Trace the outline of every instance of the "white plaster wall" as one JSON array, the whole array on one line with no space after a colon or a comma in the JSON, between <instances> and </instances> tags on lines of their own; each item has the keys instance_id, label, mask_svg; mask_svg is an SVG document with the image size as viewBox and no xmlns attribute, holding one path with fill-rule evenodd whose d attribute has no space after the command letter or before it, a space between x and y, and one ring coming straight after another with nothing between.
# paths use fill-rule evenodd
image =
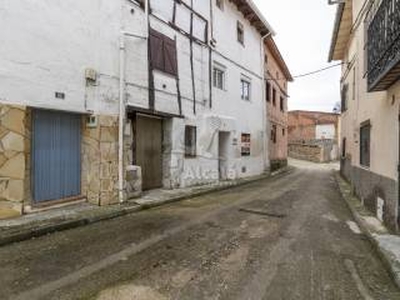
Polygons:
<instances>
[{"instance_id":1,"label":"white plaster wall","mask_svg":"<svg viewBox=\"0 0 400 300\"><path fill-rule=\"evenodd\" d=\"M214 38L217 42L216 51L229 58L234 58L234 61L243 67L255 73L262 78L263 70L263 65L261 55L261 37L257 30L244 18L242 13L238 11L235 5L229 1L224 1L224 10L220 10L215 4L213 0L214 24ZM244 45L238 42L237 37L237 21L240 21L244 27Z\"/></svg>"},{"instance_id":2,"label":"white plaster wall","mask_svg":"<svg viewBox=\"0 0 400 300\"><path fill-rule=\"evenodd\" d=\"M0 47L0 101L53 109L86 112L92 111L96 114L117 114L119 102L119 50L121 30L144 37L145 19L143 9L127 0L114 1L100 0L75 1L69 0L59 1L3 0L0 12L0 28L11 28L0 32L0 37L3 42ZM232 146L229 156L230 167L238 177L261 174L264 170L263 151L265 106L264 108L260 35L231 3L226 0L224 12L219 12L213 0L215 37L218 43L213 60L227 67L226 91L213 90L213 105L210 109L209 48L205 45L193 44L195 79L196 113L194 107L190 63L189 41L183 34L173 29L161 20L170 22L172 17L170 13L172 0L152 0L151 4L160 20L151 16L151 27L176 40L178 52L178 66L184 119L174 119L171 124L173 156L167 163L171 168L170 180L182 186L193 184L181 174L199 166L204 170L218 170L218 139L210 117L222 120L218 131L229 131ZM125 36L126 56L125 71L127 104L148 109L148 85L147 40ZM179 113L177 95L176 78L155 71L156 110L175 114ZM185 124L197 125L198 129L198 157L194 159L184 159L183 152ZM250 133L252 141L252 156L240 157L240 141L241 133ZM243 75L251 80L251 101L240 100L240 80ZM196 11L206 19L210 19L210 0L194 0L194 6ZM87 86L84 76L86 67L96 70L98 77L96 84ZM237 42L236 29L237 19L245 26L245 47ZM196 35L200 40L205 24L199 19L195 26ZM65 100L55 99L55 92L63 92L66 96ZM208 175L200 178L198 184L209 181ZM187 19L181 19L182 27L187 29Z\"/></svg>"},{"instance_id":3,"label":"white plaster wall","mask_svg":"<svg viewBox=\"0 0 400 300\"><path fill-rule=\"evenodd\" d=\"M316 128L316 139L335 139L336 134L335 129L335 124L328 124L324 125L317 125Z\"/></svg>"},{"instance_id":4,"label":"white plaster wall","mask_svg":"<svg viewBox=\"0 0 400 300\"><path fill-rule=\"evenodd\" d=\"M120 1L95 0L79 1L68 0L62 1L44 0L40 1L20 0L3 0L0 12L0 37L3 42L0 48L0 98L2 102L11 102L34 106L83 112L90 108L98 113L116 113L117 92L112 77L118 75L118 34L120 30L121 10ZM86 92L84 74L85 68L92 68L101 73L109 75L101 79L101 88L90 94L98 94L95 102L90 101L85 105ZM55 98L55 92L63 92L66 96L64 100Z\"/></svg>"}]
</instances>

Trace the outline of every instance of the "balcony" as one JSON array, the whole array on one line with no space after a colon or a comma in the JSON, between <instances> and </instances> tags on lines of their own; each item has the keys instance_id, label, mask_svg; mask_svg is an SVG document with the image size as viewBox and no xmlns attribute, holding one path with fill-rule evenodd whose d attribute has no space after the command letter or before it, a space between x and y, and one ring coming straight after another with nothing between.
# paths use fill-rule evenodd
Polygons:
<instances>
[{"instance_id":1,"label":"balcony","mask_svg":"<svg viewBox=\"0 0 400 300\"><path fill-rule=\"evenodd\" d=\"M368 90L369 92L384 91L391 87L394 83L400 79L400 0L382 0L376 12L372 18L367 30L367 46Z\"/></svg>"}]
</instances>

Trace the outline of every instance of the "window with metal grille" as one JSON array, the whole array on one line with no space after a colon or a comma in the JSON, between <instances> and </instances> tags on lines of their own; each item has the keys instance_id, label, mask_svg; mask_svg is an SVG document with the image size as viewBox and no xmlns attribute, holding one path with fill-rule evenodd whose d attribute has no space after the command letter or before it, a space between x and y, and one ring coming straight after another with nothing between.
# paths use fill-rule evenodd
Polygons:
<instances>
[{"instance_id":1,"label":"window with metal grille","mask_svg":"<svg viewBox=\"0 0 400 300\"><path fill-rule=\"evenodd\" d=\"M270 96L271 92L271 86L269 82L267 80L266 87L266 98L267 102L270 102L271 94Z\"/></svg>"},{"instance_id":2,"label":"window with metal grille","mask_svg":"<svg viewBox=\"0 0 400 300\"><path fill-rule=\"evenodd\" d=\"M346 150L347 152L346 148L346 144L347 142L346 138L343 138L342 143L342 158L345 158L346 156Z\"/></svg>"},{"instance_id":3,"label":"window with metal grille","mask_svg":"<svg viewBox=\"0 0 400 300\"><path fill-rule=\"evenodd\" d=\"M244 44L244 27L242 23L238 21L237 24L237 36L238 42L242 44L243 46Z\"/></svg>"},{"instance_id":4,"label":"window with metal grille","mask_svg":"<svg viewBox=\"0 0 400 300\"><path fill-rule=\"evenodd\" d=\"M360 130L360 165L367 167L370 167L370 144L371 126L369 122L370 121L367 122L362 124Z\"/></svg>"},{"instance_id":5,"label":"window with metal grille","mask_svg":"<svg viewBox=\"0 0 400 300\"><path fill-rule=\"evenodd\" d=\"M281 112L284 112L285 108L284 107L284 98L282 97L280 97L280 108Z\"/></svg>"},{"instance_id":6,"label":"window with metal grille","mask_svg":"<svg viewBox=\"0 0 400 300\"><path fill-rule=\"evenodd\" d=\"M214 67L213 72L213 86L218 89L223 90L225 89L225 73L223 70Z\"/></svg>"},{"instance_id":7,"label":"window with metal grille","mask_svg":"<svg viewBox=\"0 0 400 300\"><path fill-rule=\"evenodd\" d=\"M276 125L272 125L271 134L271 141L275 144L277 141L277 127Z\"/></svg>"},{"instance_id":8,"label":"window with metal grille","mask_svg":"<svg viewBox=\"0 0 400 300\"><path fill-rule=\"evenodd\" d=\"M348 84L344 84L341 91L341 111L343 112L347 111L348 107Z\"/></svg>"},{"instance_id":9,"label":"window with metal grille","mask_svg":"<svg viewBox=\"0 0 400 300\"><path fill-rule=\"evenodd\" d=\"M178 68L177 67L177 60L176 41L154 30L150 30L150 54L151 66L155 69L169 74L177 77Z\"/></svg>"},{"instance_id":10,"label":"window with metal grille","mask_svg":"<svg viewBox=\"0 0 400 300\"><path fill-rule=\"evenodd\" d=\"M242 79L241 82L241 99L243 100L250 101L251 91L251 84L250 82L245 80L246 79Z\"/></svg>"},{"instance_id":11,"label":"window with metal grille","mask_svg":"<svg viewBox=\"0 0 400 300\"><path fill-rule=\"evenodd\" d=\"M196 157L196 153L197 135L197 128L194 126L185 126L185 157Z\"/></svg>"},{"instance_id":12,"label":"window with metal grille","mask_svg":"<svg viewBox=\"0 0 400 300\"><path fill-rule=\"evenodd\" d=\"M250 156L251 154L251 135L249 134L243 133L241 136L241 155L244 156Z\"/></svg>"}]
</instances>

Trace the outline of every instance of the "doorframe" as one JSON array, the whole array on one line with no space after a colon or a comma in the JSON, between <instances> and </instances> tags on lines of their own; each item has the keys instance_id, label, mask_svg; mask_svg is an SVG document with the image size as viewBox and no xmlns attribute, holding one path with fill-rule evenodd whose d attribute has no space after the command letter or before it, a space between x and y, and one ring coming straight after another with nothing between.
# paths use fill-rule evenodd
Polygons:
<instances>
[{"instance_id":1,"label":"doorframe","mask_svg":"<svg viewBox=\"0 0 400 300\"><path fill-rule=\"evenodd\" d=\"M82 153L82 140L83 136L82 127L82 114L66 111L62 111L53 109L37 108L32 107L30 111L30 147L31 147L29 155L30 157L29 185L30 183L29 192L30 197L29 202L30 204L24 206L24 211L28 212L36 212L51 207L67 205L72 202L74 203L83 202L87 201L86 197L82 193L83 189L82 182L83 184L82 169L83 158ZM46 111L63 114L74 114L80 116L80 166L79 170L80 174L80 194L75 196L59 199L44 201L40 202L35 201L34 193L35 185L34 181L35 179L34 175L35 173L34 150L35 148L35 116L38 111Z\"/></svg>"},{"instance_id":2,"label":"doorframe","mask_svg":"<svg viewBox=\"0 0 400 300\"><path fill-rule=\"evenodd\" d=\"M221 142L221 137L226 136L224 137L226 140L226 150L224 154L227 155L223 158L225 158L225 163L223 164L229 165L229 161L230 147L229 149L231 133L230 131L218 131L218 168L219 180L227 180L229 179L227 175L228 173L228 168L226 168L224 176L223 175L221 172L221 160L222 162L221 155L221 146L220 148Z\"/></svg>"}]
</instances>

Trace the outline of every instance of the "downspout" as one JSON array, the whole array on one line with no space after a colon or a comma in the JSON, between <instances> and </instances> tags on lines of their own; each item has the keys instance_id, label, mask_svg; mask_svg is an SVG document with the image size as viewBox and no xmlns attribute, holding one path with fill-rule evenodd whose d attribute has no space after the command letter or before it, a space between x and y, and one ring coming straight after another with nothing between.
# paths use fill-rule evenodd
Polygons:
<instances>
[{"instance_id":1,"label":"downspout","mask_svg":"<svg viewBox=\"0 0 400 300\"><path fill-rule=\"evenodd\" d=\"M124 151L124 133L125 111L125 34L123 31L120 37L120 73L119 78L120 76L119 93L119 138L118 143L119 147L118 152L118 178L119 200L121 205L124 201L124 165L123 161Z\"/></svg>"},{"instance_id":2,"label":"downspout","mask_svg":"<svg viewBox=\"0 0 400 300\"><path fill-rule=\"evenodd\" d=\"M268 150L268 128L269 123L268 116L268 111L266 101L266 81L268 80L266 76L265 67L265 40L270 37L274 33L270 31L268 34L264 35L261 39L261 52L262 72L262 76L263 80L262 84L263 88L262 96L263 110L263 130L265 130L264 137L263 150L264 170L267 171L268 167L268 165L269 155L267 154Z\"/></svg>"},{"instance_id":3,"label":"downspout","mask_svg":"<svg viewBox=\"0 0 400 300\"><path fill-rule=\"evenodd\" d=\"M145 0L145 16L146 20L145 29L145 35L144 37L134 34L129 33L121 30L119 52L120 50L120 69L119 80L120 78L119 87L119 119L118 142L118 181L119 203L121 204L125 202L124 191L125 184L124 167L124 131L126 110L125 87L125 49L126 51L125 42L125 37L128 36L148 40L149 36L149 0ZM146 61L150 60L147 53Z\"/></svg>"}]
</instances>

